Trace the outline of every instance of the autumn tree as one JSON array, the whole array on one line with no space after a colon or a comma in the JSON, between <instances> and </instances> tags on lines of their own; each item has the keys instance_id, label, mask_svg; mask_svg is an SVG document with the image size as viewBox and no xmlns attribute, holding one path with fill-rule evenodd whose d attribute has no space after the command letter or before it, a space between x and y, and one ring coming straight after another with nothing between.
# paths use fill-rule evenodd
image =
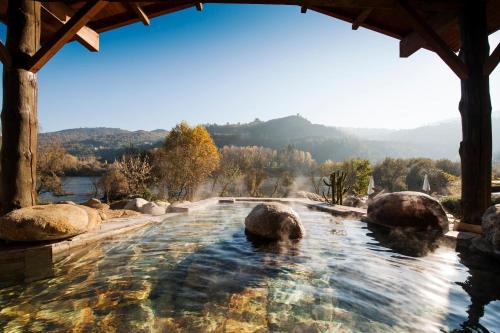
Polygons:
<instances>
[{"instance_id":1,"label":"autumn tree","mask_svg":"<svg viewBox=\"0 0 500 333\"><path fill-rule=\"evenodd\" d=\"M218 151L210 135L203 126L190 127L187 123L183 122L170 131L163 145L156 155L156 170L161 181L166 185L169 198L174 200L189 199L193 198L198 187L205 182L210 175L218 168L220 159Z\"/></svg>"},{"instance_id":2,"label":"autumn tree","mask_svg":"<svg viewBox=\"0 0 500 333\"><path fill-rule=\"evenodd\" d=\"M37 185L36 189L37 193L52 192L55 194L62 194L62 184L60 176L64 176L65 170L75 168L78 163L78 159L74 156L68 154L64 148L57 142L38 147L37 176Z\"/></svg>"},{"instance_id":3,"label":"autumn tree","mask_svg":"<svg viewBox=\"0 0 500 333\"><path fill-rule=\"evenodd\" d=\"M115 168L124 178L128 187L128 194L134 196L149 197L146 199L151 199L149 187L153 179L152 169L152 165L150 161L150 157L146 154L137 154L135 155L125 155L119 160L115 161Z\"/></svg>"}]
</instances>

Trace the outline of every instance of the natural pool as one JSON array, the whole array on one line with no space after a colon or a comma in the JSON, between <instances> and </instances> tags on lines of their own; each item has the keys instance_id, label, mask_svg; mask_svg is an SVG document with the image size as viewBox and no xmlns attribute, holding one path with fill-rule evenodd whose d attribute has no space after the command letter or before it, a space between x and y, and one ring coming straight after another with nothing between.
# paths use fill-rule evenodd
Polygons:
<instances>
[{"instance_id":1,"label":"natural pool","mask_svg":"<svg viewBox=\"0 0 500 333\"><path fill-rule=\"evenodd\" d=\"M413 257L389 248L384 232L357 221L342 220L323 213L296 206L308 233L301 242L279 246L265 246L249 243L244 233L244 218L255 204L226 204L175 217L137 232L102 242L83 250L76 256L57 265L54 278L0 290L0 327L6 332L335 332L500 332L500 269L496 263L460 254L446 246L420 257Z\"/></svg>"}]
</instances>

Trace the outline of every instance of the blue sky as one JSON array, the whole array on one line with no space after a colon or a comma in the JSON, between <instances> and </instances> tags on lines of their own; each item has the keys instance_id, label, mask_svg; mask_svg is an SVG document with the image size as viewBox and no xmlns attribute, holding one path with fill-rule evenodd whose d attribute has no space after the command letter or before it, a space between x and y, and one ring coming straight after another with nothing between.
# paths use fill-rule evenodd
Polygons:
<instances>
[{"instance_id":1,"label":"blue sky","mask_svg":"<svg viewBox=\"0 0 500 333\"><path fill-rule=\"evenodd\" d=\"M459 116L460 81L435 54L421 50L408 59L398 58L398 41L362 28L353 32L349 24L311 11L300 15L300 8L282 6L220 5L207 4L201 13L191 9L153 19L149 28L139 23L101 34L101 52L91 53L75 42L67 45L39 72L39 115L42 132L77 127L118 127L130 130L168 128L185 119L192 124L203 123L247 122L257 118L264 120L299 113L313 122L336 126L363 127L409 128ZM500 110L500 76L498 68L490 78L493 109ZM500 40L499 33L491 37L492 50Z\"/></svg>"}]
</instances>

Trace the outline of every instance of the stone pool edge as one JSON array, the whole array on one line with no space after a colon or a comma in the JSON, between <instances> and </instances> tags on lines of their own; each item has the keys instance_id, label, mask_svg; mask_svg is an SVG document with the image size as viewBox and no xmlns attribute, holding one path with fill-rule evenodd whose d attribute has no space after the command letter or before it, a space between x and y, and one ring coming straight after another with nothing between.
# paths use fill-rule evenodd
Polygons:
<instances>
[{"instance_id":1,"label":"stone pool edge","mask_svg":"<svg viewBox=\"0 0 500 333\"><path fill-rule=\"evenodd\" d=\"M279 202L287 204L299 204L308 208L328 213L334 216L359 219L366 215L366 209L339 205L331 206L304 198L265 198L243 197L232 198L224 197L214 197L191 203L177 204L172 212L156 216L143 214L138 216L112 219L108 222L103 222L96 230L64 240L47 244L28 245L23 244L7 249L0 249L0 288L4 287L2 281L15 281L15 284L43 279L54 275L53 269L55 264L69 257L78 250L104 239L111 239L116 236L128 233L155 223L160 223L172 217L198 210L204 209L217 204L229 204L237 202ZM448 246L456 246L459 241L470 241L478 235L470 232L450 231L445 234L443 239Z\"/></svg>"}]
</instances>

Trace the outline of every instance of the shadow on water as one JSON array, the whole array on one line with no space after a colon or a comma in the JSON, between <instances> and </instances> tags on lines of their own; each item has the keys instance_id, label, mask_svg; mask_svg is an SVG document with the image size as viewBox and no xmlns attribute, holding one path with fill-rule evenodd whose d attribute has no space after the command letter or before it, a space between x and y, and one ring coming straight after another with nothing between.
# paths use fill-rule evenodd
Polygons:
<instances>
[{"instance_id":1,"label":"shadow on water","mask_svg":"<svg viewBox=\"0 0 500 333\"><path fill-rule=\"evenodd\" d=\"M470 298L470 302L465 320L458 325L453 325L461 327L451 331L451 333L492 333L497 331L491 331L480 323L485 314L485 308L491 303L495 301L500 301L500 262L496 259L469 250L468 243L463 244L459 244L456 249L459 255L460 261L468 270L468 275L466 282L454 282L458 285L467 293ZM416 232L409 229L390 229L385 227L372 224L368 224L368 228L371 232L370 236L374 238L381 245L390 249L396 253L412 257L423 257L436 250L441 245L441 236L437 233L427 231L423 232ZM493 326L500 324L500 322L495 322Z\"/></svg>"},{"instance_id":2,"label":"shadow on water","mask_svg":"<svg viewBox=\"0 0 500 333\"><path fill-rule=\"evenodd\" d=\"M186 311L200 312L207 303L222 304L233 294L237 294L249 287L260 287L269 279L275 277L279 274L293 270L293 264L301 260L296 257L299 252L299 242L262 242L246 235L243 230L237 232L229 239L199 249L188 256L171 268L158 267L159 277L148 298L153 302L156 313L161 316L181 314Z\"/></svg>"},{"instance_id":3,"label":"shadow on water","mask_svg":"<svg viewBox=\"0 0 500 333\"><path fill-rule=\"evenodd\" d=\"M367 227L372 232L367 235L372 237L383 246L389 248L395 252L404 255L412 257L423 257L437 249L440 244L441 236L438 232L433 230L417 231L410 228L389 228L369 223Z\"/></svg>"},{"instance_id":4,"label":"shadow on water","mask_svg":"<svg viewBox=\"0 0 500 333\"><path fill-rule=\"evenodd\" d=\"M480 323L485 314L485 309L491 302L500 301L500 262L496 259L485 256L479 253L470 251L467 246L459 246L457 249L461 263L467 267L470 275L465 282L458 283L470 297L470 303L467 310L467 319L461 324L459 329L452 330L452 333L469 333L473 332L488 333L494 333ZM500 325L500 320L497 312L496 317L497 325Z\"/></svg>"}]
</instances>

